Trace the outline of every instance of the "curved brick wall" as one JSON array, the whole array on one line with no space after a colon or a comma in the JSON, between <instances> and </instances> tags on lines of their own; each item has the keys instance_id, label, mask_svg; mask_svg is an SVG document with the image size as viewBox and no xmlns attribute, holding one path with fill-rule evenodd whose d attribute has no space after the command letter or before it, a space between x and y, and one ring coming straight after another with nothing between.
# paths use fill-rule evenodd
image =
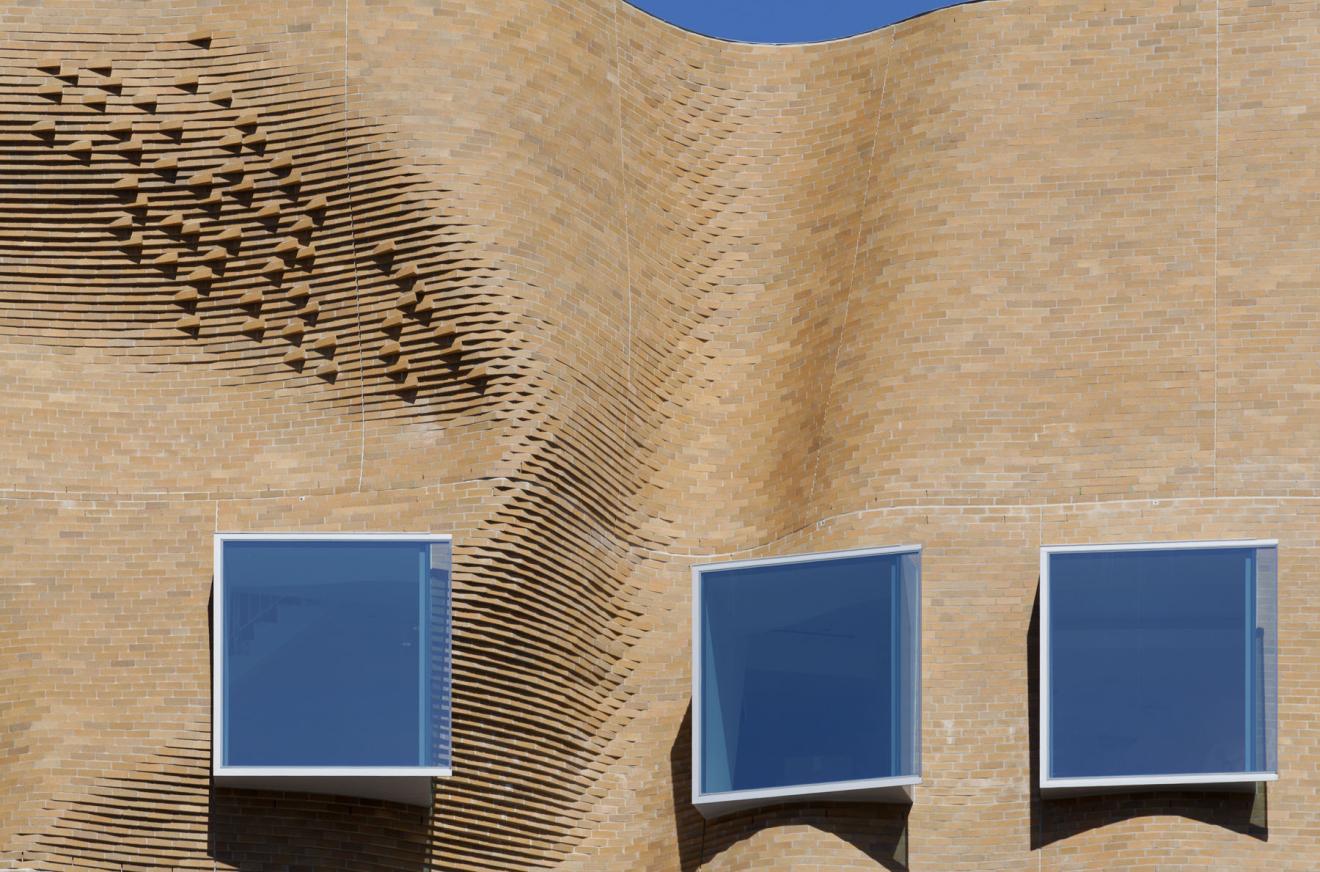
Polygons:
<instances>
[{"instance_id":1,"label":"curved brick wall","mask_svg":"<svg viewBox=\"0 0 1320 872\"><path fill-rule=\"evenodd\" d=\"M0 4L0 675L0 869L593 869L1316 869L1317 652L1320 504L1320 281L1314 252L1320 200L1320 21L1306 2L1155 3L1136 11L1087 2L990 2L950 9L850 40L802 47L731 46L680 32L614 0L530 2L147 5L124 0ZM455 534L455 767L429 817L389 804L209 788L209 535L216 530L444 530ZM1262 798L1179 792L1042 802L1033 793L1035 551L1041 542L1276 536L1281 546L1281 780ZM692 561L899 542L924 544L924 783L913 808L795 804L706 823L688 806L688 567Z\"/></svg>"}]
</instances>

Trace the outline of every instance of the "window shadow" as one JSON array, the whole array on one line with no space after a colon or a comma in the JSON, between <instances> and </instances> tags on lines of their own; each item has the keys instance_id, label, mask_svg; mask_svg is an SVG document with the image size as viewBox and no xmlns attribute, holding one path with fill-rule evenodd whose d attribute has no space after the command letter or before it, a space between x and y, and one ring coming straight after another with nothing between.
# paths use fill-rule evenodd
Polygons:
<instances>
[{"instance_id":1,"label":"window shadow","mask_svg":"<svg viewBox=\"0 0 1320 872\"><path fill-rule=\"evenodd\" d=\"M787 825L806 825L843 839L890 872L907 872L907 823L910 806L905 804L828 802L789 802L738 812L713 820L706 820L691 803L691 708L689 704L669 753L676 835L681 872L694 872L729 848L761 831Z\"/></svg>"},{"instance_id":2,"label":"window shadow","mask_svg":"<svg viewBox=\"0 0 1320 872\"><path fill-rule=\"evenodd\" d=\"M1142 817L1175 815L1250 836L1264 842L1268 840L1267 797L1265 784L1258 785L1255 793L1205 790L1152 790L1046 799L1040 792L1039 653L1040 616L1038 587L1026 638L1027 654L1027 700L1029 719L1029 745L1031 832L1031 849L1036 850L1079 834L1123 821Z\"/></svg>"},{"instance_id":3,"label":"window shadow","mask_svg":"<svg viewBox=\"0 0 1320 872\"><path fill-rule=\"evenodd\" d=\"M218 787L212 785L209 792L208 856L243 872L270 872L311 868L322 872L395 872L428 869L429 809L375 800Z\"/></svg>"}]
</instances>

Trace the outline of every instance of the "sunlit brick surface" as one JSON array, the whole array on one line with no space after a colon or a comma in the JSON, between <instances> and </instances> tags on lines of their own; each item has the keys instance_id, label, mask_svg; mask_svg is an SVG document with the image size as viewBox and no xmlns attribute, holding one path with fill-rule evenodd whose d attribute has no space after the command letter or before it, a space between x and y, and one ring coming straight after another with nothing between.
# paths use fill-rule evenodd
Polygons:
<instances>
[{"instance_id":1,"label":"sunlit brick surface","mask_svg":"<svg viewBox=\"0 0 1320 872\"><path fill-rule=\"evenodd\" d=\"M616 0L151 3L123 0L0 0L0 869L328 870L1116 870L1320 868L1320 593L1320 258L1320 16L1312 2L987 0L835 43L801 47L734 46L682 33ZM455 535L454 777L437 782L433 812L369 801L210 789L208 609L213 531L442 531ZM1280 781L1263 797L1194 792L1040 801L1034 792L1034 605L1039 544L1244 537L1280 540ZM902 542L924 545L924 781L913 807L794 804L705 823L688 802L690 563Z\"/></svg>"}]
</instances>

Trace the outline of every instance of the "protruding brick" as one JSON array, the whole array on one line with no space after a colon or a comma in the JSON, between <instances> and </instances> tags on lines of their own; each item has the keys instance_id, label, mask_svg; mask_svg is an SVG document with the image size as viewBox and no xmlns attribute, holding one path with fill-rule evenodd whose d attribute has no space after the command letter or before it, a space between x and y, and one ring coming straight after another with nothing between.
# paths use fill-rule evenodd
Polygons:
<instances>
[{"instance_id":1,"label":"protruding brick","mask_svg":"<svg viewBox=\"0 0 1320 872\"><path fill-rule=\"evenodd\" d=\"M215 274L209 266L197 266L190 270L182 279L191 284L207 284L211 282L216 278Z\"/></svg>"}]
</instances>

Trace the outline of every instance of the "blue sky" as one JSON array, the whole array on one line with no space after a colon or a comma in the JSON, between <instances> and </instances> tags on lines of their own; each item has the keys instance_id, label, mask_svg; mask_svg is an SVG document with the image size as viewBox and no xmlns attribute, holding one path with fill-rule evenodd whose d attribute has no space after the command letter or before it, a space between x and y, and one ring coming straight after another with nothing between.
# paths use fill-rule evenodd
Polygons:
<instances>
[{"instance_id":1,"label":"blue sky","mask_svg":"<svg viewBox=\"0 0 1320 872\"><path fill-rule=\"evenodd\" d=\"M962 0L662 0L629 0L633 5L683 28L714 37L751 42L812 42L839 38L869 31L923 12L954 5Z\"/></svg>"}]
</instances>

